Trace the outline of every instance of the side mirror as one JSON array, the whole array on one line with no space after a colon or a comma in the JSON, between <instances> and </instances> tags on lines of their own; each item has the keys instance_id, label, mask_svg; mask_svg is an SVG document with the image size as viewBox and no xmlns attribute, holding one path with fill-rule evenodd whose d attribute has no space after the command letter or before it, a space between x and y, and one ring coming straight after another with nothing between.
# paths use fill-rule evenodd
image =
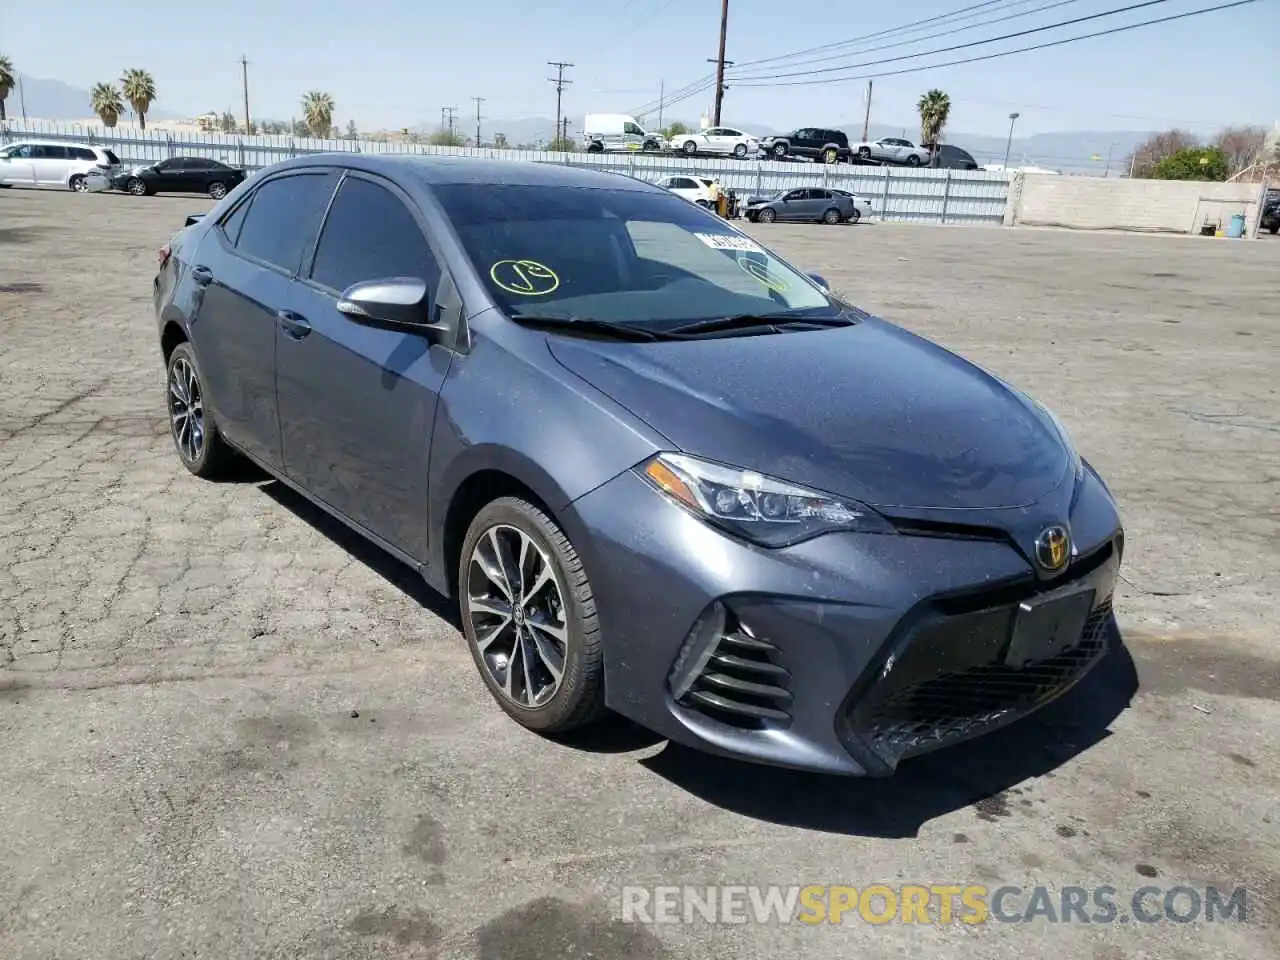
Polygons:
<instances>
[{"instance_id":1,"label":"side mirror","mask_svg":"<svg viewBox=\"0 0 1280 960\"><path fill-rule=\"evenodd\" d=\"M823 276L815 273L808 274L809 279L828 292L830 288L829 284Z\"/></svg>"},{"instance_id":2,"label":"side mirror","mask_svg":"<svg viewBox=\"0 0 1280 960\"><path fill-rule=\"evenodd\" d=\"M430 292L427 283L418 278L394 277L356 283L343 292L337 303L337 310L352 321L366 325L424 332L444 329L442 325L433 324L428 314Z\"/></svg>"}]
</instances>

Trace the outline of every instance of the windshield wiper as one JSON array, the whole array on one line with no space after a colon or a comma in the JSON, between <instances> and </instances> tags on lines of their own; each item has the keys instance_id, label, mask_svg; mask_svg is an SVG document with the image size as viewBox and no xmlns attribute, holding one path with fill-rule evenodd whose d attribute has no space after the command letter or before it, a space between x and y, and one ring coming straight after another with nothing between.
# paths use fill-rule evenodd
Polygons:
<instances>
[{"instance_id":1,"label":"windshield wiper","mask_svg":"<svg viewBox=\"0 0 1280 960\"><path fill-rule=\"evenodd\" d=\"M844 317L800 317L788 312L780 313L739 314L693 321L663 331L670 336L694 336L711 333L768 328L776 332L782 327L806 326L817 327L842 327L852 325L856 322Z\"/></svg>"},{"instance_id":2,"label":"windshield wiper","mask_svg":"<svg viewBox=\"0 0 1280 960\"><path fill-rule=\"evenodd\" d=\"M564 313L514 313L508 315L511 320L525 326L558 330L571 330L577 332L603 334L620 340L651 341L667 338L665 333L660 333L634 325Z\"/></svg>"}]
</instances>

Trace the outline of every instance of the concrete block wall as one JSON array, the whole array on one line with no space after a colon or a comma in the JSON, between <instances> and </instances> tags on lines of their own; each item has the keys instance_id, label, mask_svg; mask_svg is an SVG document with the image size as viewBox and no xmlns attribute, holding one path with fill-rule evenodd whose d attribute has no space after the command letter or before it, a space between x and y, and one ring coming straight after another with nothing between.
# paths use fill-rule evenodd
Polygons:
<instances>
[{"instance_id":1,"label":"concrete block wall","mask_svg":"<svg viewBox=\"0 0 1280 960\"><path fill-rule=\"evenodd\" d=\"M1246 215L1246 231L1250 231L1258 214L1259 185L1060 176L1040 174L1018 174L1011 185L1005 219L1006 225L1032 225L1104 230L1109 229L1151 232L1192 233L1207 219L1227 225L1233 214Z\"/></svg>"}]
</instances>

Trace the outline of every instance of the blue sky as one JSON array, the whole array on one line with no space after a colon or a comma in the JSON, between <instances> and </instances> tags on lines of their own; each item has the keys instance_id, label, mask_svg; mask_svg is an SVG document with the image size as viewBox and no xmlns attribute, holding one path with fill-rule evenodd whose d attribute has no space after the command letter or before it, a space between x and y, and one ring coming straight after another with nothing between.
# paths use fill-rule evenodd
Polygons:
<instances>
[{"instance_id":1,"label":"blue sky","mask_svg":"<svg viewBox=\"0 0 1280 960\"><path fill-rule=\"evenodd\" d=\"M457 106L460 124L474 116L473 96L484 96L483 114L496 120L555 115L555 94L546 60L571 61L564 109L576 126L587 111L625 111L657 99L660 81L671 91L708 73L718 38L720 0L562 0L554 4L485 0L455 5L419 0L222 0L212 5L166 7L138 0L88 4L81 0L0 1L0 48L21 72L82 86L117 77L124 67L144 66L156 79L163 107L184 113L229 109L240 114L240 54L249 57L252 114L284 119L298 112L298 99L309 89L327 90L336 100L336 122L371 129L438 121L441 106ZM1003 135L1011 110L1019 110L1018 135L1067 130L1127 130L1180 125L1207 133L1228 122L1273 123L1280 115L1276 54L1280 36L1280 0L1262 0L1250 6L1008 58L875 80L872 121L914 128L914 102L927 87L942 87L953 101L950 129L975 134ZM727 57L741 63L887 30L970 6L977 0L922 0L898 6L838 0L731 0ZM866 42L848 49L848 63L887 58L984 38L1127 5L1138 0L1068 0L1053 10L965 30L978 21L1043 7L1053 0L995 0L964 18ZM726 96L724 122L754 122L776 126L829 123L861 126L866 80L810 86L733 86ZM965 57L1209 6L1222 0L1172 0L1128 14L932 59ZM707 93L668 109L668 116L695 119L711 100ZM760 73L835 66L842 61L792 65L784 61L755 69ZM867 68L870 73L926 63L926 58ZM954 36L921 39L942 30L955 30ZM900 44L870 53L867 47Z\"/></svg>"}]
</instances>

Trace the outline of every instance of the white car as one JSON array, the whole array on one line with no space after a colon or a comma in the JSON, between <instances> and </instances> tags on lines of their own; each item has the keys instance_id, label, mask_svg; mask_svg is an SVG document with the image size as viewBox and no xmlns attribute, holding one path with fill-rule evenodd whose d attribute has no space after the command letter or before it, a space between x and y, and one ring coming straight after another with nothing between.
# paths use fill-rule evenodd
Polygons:
<instances>
[{"instance_id":1,"label":"white car","mask_svg":"<svg viewBox=\"0 0 1280 960\"><path fill-rule=\"evenodd\" d=\"M0 186L61 187L80 192L91 192L102 179L108 179L122 168L120 158L110 149L82 143L36 140L21 140L0 149Z\"/></svg>"},{"instance_id":2,"label":"white car","mask_svg":"<svg viewBox=\"0 0 1280 960\"><path fill-rule=\"evenodd\" d=\"M727 127L714 127L700 131L681 134L671 138L672 148L691 156L699 154L731 155L741 159L756 156L759 148L759 138L743 131Z\"/></svg>"},{"instance_id":3,"label":"white car","mask_svg":"<svg viewBox=\"0 0 1280 960\"><path fill-rule=\"evenodd\" d=\"M840 194L849 198L854 202L853 212L848 217L849 222L855 223L864 217L869 217L872 213L872 201L851 191L835 188L829 188L832 193Z\"/></svg>"},{"instance_id":4,"label":"white car","mask_svg":"<svg viewBox=\"0 0 1280 960\"><path fill-rule=\"evenodd\" d=\"M873 141L855 144L852 149L853 153L863 160L870 160L915 166L927 165L931 158L931 152L927 147L917 146L906 139L886 137Z\"/></svg>"},{"instance_id":5,"label":"white car","mask_svg":"<svg viewBox=\"0 0 1280 960\"><path fill-rule=\"evenodd\" d=\"M658 181L656 185L672 192L698 205L707 207L711 207L710 192L710 187L713 182L712 178L685 176L671 176Z\"/></svg>"}]
</instances>

